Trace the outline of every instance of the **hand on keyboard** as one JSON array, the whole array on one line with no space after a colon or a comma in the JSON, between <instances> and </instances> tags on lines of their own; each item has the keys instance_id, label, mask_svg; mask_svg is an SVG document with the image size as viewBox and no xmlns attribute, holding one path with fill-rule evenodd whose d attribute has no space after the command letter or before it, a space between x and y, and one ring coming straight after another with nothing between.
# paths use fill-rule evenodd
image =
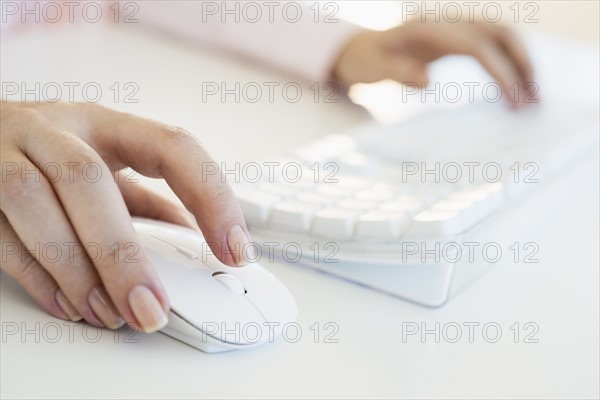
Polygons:
<instances>
[{"instance_id":1,"label":"hand on keyboard","mask_svg":"<svg viewBox=\"0 0 600 400\"><path fill-rule=\"evenodd\" d=\"M236 194L250 229L272 239L288 238L300 243L335 240L341 251L367 253L373 258L396 252L404 240L452 240L485 219L523 191L561 168L588 148L593 137L585 127L594 125L594 114L580 113L532 107L515 113L497 104L482 103L421 116L392 127L370 126L352 135L333 135L298 149L291 157L280 160L271 181L265 171L260 182L235 185Z\"/></svg>"},{"instance_id":2,"label":"hand on keyboard","mask_svg":"<svg viewBox=\"0 0 600 400\"><path fill-rule=\"evenodd\" d=\"M426 72L427 64L445 55L456 54L463 54L475 57L499 83L505 94L511 93L509 88L517 82L523 90L518 91L522 97L506 96L514 107L522 105L523 99L534 94L533 75L532 66L523 46L513 33L505 27L479 21L461 21L456 23L427 21L422 23L419 19L413 19L407 23L386 31L366 31L355 36L342 52L333 70L336 79L348 86L357 82L370 83L386 79L393 79L399 82L419 86L427 85L428 79Z\"/></svg>"}]
</instances>

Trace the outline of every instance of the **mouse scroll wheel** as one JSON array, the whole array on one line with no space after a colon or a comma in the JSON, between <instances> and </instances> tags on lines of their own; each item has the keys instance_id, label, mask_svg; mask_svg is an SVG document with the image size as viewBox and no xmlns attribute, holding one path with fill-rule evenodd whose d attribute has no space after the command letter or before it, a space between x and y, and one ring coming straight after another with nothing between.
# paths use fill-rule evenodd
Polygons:
<instances>
[{"instance_id":1,"label":"mouse scroll wheel","mask_svg":"<svg viewBox=\"0 0 600 400\"><path fill-rule=\"evenodd\" d=\"M232 275L228 274L224 272L215 272L212 276L221 284L225 287L232 293L236 295L243 295L247 293L241 281L236 277Z\"/></svg>"}]
</instances>

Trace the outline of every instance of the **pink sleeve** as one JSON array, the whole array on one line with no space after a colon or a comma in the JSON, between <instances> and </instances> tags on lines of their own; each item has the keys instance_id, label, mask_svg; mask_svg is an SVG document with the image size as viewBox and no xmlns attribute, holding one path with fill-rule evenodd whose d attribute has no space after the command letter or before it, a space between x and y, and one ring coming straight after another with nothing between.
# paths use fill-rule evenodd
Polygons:
<instances>
[{"instance_id":1,"label":"pink sleeve","mask_svg":"<svg viewBox=\"0 0 600 400\"><path fill-rule=\"evenodd\" d=\"M141 2L137 16L141 24L163 30L182 38L231 51L277 68L282 69L311 81L324 81L329 79L333 62L349 39L358 32L359 28L332 15L333 9L321 9L317 12L310 2L305 6L298 2L201 2L174 1L168 2Z\"/></svg>"}]
</instances>

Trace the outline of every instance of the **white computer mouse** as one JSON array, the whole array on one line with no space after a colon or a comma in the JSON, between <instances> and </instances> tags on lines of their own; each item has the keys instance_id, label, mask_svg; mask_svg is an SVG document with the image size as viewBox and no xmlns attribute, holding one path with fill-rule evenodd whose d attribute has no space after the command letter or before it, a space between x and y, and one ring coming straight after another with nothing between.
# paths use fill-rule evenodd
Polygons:
<instances>
[{"instance_id":1,"label":"white computer mouse","mask_svg":"<svg viewBox=\"0 0 600 400\"><path fill-rule=\"evenodd\" d=\"M160 331L205 352L216 352L245 348L275 341L287 324L294 323L297 313L295 300L287 288L273 275L257 263L239 267L230 267L223 264L213 255L203 237L195 231L180 226L148 219L133 218L133 223L140 237L141 242L152 262L169 296L171 307L168 325Z\"/></svg>"}]
</instances>

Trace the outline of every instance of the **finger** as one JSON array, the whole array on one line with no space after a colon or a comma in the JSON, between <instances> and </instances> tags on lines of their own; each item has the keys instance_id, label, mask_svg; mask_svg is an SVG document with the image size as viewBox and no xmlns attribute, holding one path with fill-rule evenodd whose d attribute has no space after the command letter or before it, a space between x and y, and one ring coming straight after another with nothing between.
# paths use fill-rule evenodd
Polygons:
<instances>
[{"instance_id":1,"label":"finger","mask_svg":"<svg viewBox=\"0 0 600 400\"><path fill-rule=\"evenodd\" d=\"M160 220L199 230L198 226L192 215L184 208L155 193L151 190L132 180L127 173L120 171L116 176L117 183L130 214L134 216Z\"/></svg>"},{"instance_id":2,"label":"finger","mask_svg":"<svg viewBox=\"0 0 600 400\"><path fill-rule=\"evenodd\" d=\"M514 94L520 92L515 90L514 85L520 81L518 71L506 54L500 48L495 42L488 40L479 40L472 48L470 54L476 58L481 64L499 84L505 97L510 101L513 107L519 106L519 98Z\"/></svg>"},{"instance_id":3,"label":"finger","mask_svg":"<svg viewBox=\"0 0 600 400\"><path fill-rule=\"evenodd\" d=\"M36 260L52 277L61 288L63 295L86 321L94 325L116 328L120 323L111 301L105 293L100 280L82 245L81 245L47 179L33 163L17 150L9 151L10 155L4 159L9 159L18 166L19 172L2 181L2 198L3 210L13 229Z\"/></svg>"},{"instance_id":4,"label":"finger","mask_svg":"<svg viewBox=\"0 0 600 400\"><path fill-rule=\"evenodd\" d=\"M122 318L135 328L150 332L159 329L167 323L168 300L166 294L147 257L140 248L139 241L132 225L130 217L117 186L108 168L94 150L81 140L70 134L50 128L42 122L32 121L28 129L23 131L21 137L22 150L44 168L49 165L65 166L60 172L60 179L52 179L52 189L56 194L56 198L51 198L46 186L42 194L35 197L36 202L28 207L28 213L37 213L40 220L49 221L47 216L44 220L40 213L49 214L52 221L44 224L41 230L29 220L14 226L20 237L38 237L47 238L51 234L58 235L63 240L76 240L86 246L82 254L86 253L93 266L88 268L81 264L69 274L54 272L55 278L65 280L65 284L59 282L60 286L76 295L93 288L102 284ZM59 215L57 209L61 205L64 209L64 215ZM27 231L27 236L20 233L18 228ZM56 270L56 266L43 266ZM51 202L53 208L48 210ZM11 215L7 215L12 222Z\"/></svg>"},{"instance_id":5,"label":"finger","mask_svg":"<svg viewBox=\"0 0 600 400\"><path fill-rule=\"evenodd\" d=\"M400 83L421 88L427 86L429 81L426 70L426 65L419 60L403 55L399 55L393 54L385 63L387 70L385 75Z\"/></svg>"},{"instance_id":6,"label":"finger","mask_svg":"<svg viewBox=\"0 0 600 400\"><path fill-rule=\"evenodd\" d=\"M518 76L517 86L513 87L510 94L515 105L521 106L525 103L531 102L535 102L536 96L536 85L534 81L533 67L526 50L522 43L513 31L504 26L491 24L481 23L478 25L491 40L495 41L497 45L512 65Z\"/></svg>"},{"instance_id":7,"label":"finger","mask_svg":"<svg viewBox=\"0 0 600 400\"><path fill-rule=\"evenodd\" d=\"M164 178L186 207L195 217L205 238L214 254L224 263L231 266L247 264L246 260L252 257L251 253L253 248L250 244L248 231L240 208L231 188L222 179L218 166L194 136L183 129L165 125L151 120L105 109L94 114L92 126L102 126L105 131L94 134L97 148L104 154L113 154L118 156L117 162L130 165L139 172L147 176Z\"/></svg>"},{"instance_id":8,"label":"finger","mask_svg":"<svg viewBox=\"0 0 600 400\"><path fill-rule=\"evenodd\" d=\"M9 276L16 280L20 285L42 308L55 317L65 320L78 321L83 318L67 298L51 275L45 270L26 248L13 229L4 214L0 211L0 222L2 258L1 269Z\"/></svg>"},{"instance_id":9,"label":"finger","mask_svg":"<svg viewBox=\"0 0 600 400\"><path fill-rule=\"evenodd\" d=\"M517 67L521 78L521 87L531 95L535 100L536 96L534 70L530 59L525 48L522 43L512 31L506 29L502 29L498 37L502 47L512 60Z\"/></svg>"},{"instance_id":10,"label":"finger","mask_svg":"<svg viewBox=\"0 0 600 400\"><path fill-rule=\"evenodd\" d=\"M532 64L529 56L522 42L512 30L502 26L497 26L490 24L485 24L490 33L494 36L502 48L507 54L517 68L523 84L534 81L534 73Z\"/></svg>"}]
</instances>

